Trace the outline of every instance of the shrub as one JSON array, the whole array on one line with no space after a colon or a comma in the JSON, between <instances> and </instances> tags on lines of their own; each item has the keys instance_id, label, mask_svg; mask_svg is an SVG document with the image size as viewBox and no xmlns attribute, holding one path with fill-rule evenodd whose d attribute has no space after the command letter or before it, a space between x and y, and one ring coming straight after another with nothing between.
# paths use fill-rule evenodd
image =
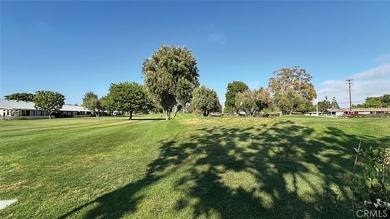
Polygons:
<instances>
[{"instance_id":1,"label":"shrub","mask_svg":"<svg viewBox=\"0 0 390 219\"><path fill-rule=\"evenodd\" d=\"M353 183L351 187L353 194L353 211L357 208L371 210L390 210L390 183L389 179L390 171L390 149L377 147L376 148L370 147L360 147L360 143L358 149L355 148L356 154L353 175ZM361 173L354 173L357 165L361 171Z\"/></svg>"},{"instance_id":2,"label":"shrub","mask_svg":"<svg viewBox=\"0 0 390 219\"><path fill-rule=\"evenodd\" d=\"M268 108L266 108L262 110L263 114L268 114L272 112L272 109Z\"/></svg>"}]
</instances>

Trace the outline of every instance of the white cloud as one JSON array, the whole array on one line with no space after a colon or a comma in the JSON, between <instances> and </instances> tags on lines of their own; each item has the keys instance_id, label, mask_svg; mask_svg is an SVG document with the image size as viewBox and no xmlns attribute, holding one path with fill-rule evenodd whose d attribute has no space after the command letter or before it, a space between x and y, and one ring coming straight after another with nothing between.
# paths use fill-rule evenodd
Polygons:
<instances>
[{"instance_id":1,"label":"white cloud","mask_svg":"<svg viewBox=\"0 0 390 219\"><path fill-rule=\"evenodd\" d=\"M390 63L390 54L384 54L380 56L375 58L373 61L376 63L382 64L389 63Z\"/></svg>"},{"instance_id":2,"label":"white cloud","mask_svg":"<svg viewBox=\"0 0 390 219\"><path fill-rule=\"evenodd\" d=\"M221 34L210 34L208 37L208 42L215 43L222 45L224 45L227 41L227 37L225 35Z\"/></svg>"},{"instance_id":3,"label":"white cloud","mask_svg":"<svg viewBox=\"0 0 390 219\"><path fill-rule=\"evenodd\" d=\"M374 79L385 78L390 76L390 64L386 64L382 65L364 72L353 75L351 77L355 79L368 79L366 80Z\"/></svg>"},{"instance_id":4,"label":"white cloud","mask_svg":"<svg viewBox=\"0 0 390 219\"><path fill-rule=\"evenodd\" d=\"M352 103L356 104L364 102L366 97L378 96L382 96L384 94L390 93L390 64L385 64L375 68L359 73L347 77L353 79L353 85L351 89L352 97ZM326 95L331 100L335 96L338 102L341 107L349 107L349 96L348 85L345 80L329 80L321 83L318 91L319 101L323 100Z\"/></svg>"}]
</instances>

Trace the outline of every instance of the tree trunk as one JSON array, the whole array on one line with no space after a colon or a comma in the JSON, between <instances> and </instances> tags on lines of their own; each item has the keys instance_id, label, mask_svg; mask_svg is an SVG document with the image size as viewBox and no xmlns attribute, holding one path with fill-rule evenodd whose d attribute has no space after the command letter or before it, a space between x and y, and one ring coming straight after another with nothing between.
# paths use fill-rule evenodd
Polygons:
<instances>
[{"instance_id":1,"label":"tree trunk","mask_svg":"<svg viewBox=\"0 0 390 219\"><path fill-rule=\"evenodd\" d=\"M52 119L52 113L51 112L47 113L49 114L49 119Z\"/></svg>"},{"instance_id":2,"label":"tree trunk","mask_svg":"<svg viewBox=\"0 0 390 219\"><path fill-rule=\"evenodd\" d=\"M176 111L173 118L175 118L177 114L179 111L180 110L176 110Z\"/></svg>"},{"instance_id":3,"label":"tree trunk","mask_svg":"<svg viewBox=\"0 0 390 219\"><path fill-rule=\"evenodd\" d=\"M166 120L170 120L170 110L165 110L166 112Z\"/></svg>"},{"instance_id":4,"label":"tree trunk","mask_svg":"<svg viewBox=\"0 0 390 219\"><path fill-rule=\"evenodd\" d=\"M133 111L131 109L129 112L129 120L132 120L132 115Z\"/></svg>"}]
</instances>

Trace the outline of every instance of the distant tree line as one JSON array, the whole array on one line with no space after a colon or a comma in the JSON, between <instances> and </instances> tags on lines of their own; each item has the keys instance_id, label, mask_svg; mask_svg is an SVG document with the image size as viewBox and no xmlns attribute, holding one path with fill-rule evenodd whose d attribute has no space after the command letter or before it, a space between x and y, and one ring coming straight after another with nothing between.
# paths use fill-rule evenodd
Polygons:
<instances>
[{"instance_id":1,"label":"distant tree line","mask_svg":"<svg viewBox=\"0 0 390 219\"><path fill-rule=\"evenodd\" d=\"M15 93L8 95L4 96L6 100L12 100L23 101L32 102L34 98L34 94L30 93Z\"/></svg>"},{"instance_id":2,"label":"distant tree line","mask_svg":"<svg viewBox=\"0 0 390 219\"><path fill-rule=\"evenodd\" d=\"M383 96L377 97L368 97L366 98L364 103L362 104L352 105L353 108L386 108L390 107L390 94L384 94Z\"/></svg>"},{"instance_id":3,"label":"distant tree line","mask_svg":"<svg viewBox=\"0 0 390 219\"><path fill-rule=\"evenodd\" d=\"M141 67L144 78L144 85L133 82L112 83L107 94L100 98L93 92L88 92L84 94L82 106L90 109L95 116L100 116L105 111L111 113L115 111L128 112L130 120L134 113L165 112L167 120L171 119L171 115L173 108L177 111L181 109L185 112L198 112L206 117L212 112L222 112L222 107L215 91L199 84L199 74L196 60L191 51L184 47L167 46L163 45L151 57L146 59ZM244 83L240 81L228 82L224 112L230 114L237 114L244 112L248 115L254 116L260 113L269 112L281 112L286 113L316 111L312 101L318 96L311 81L312 77L305 69L296 66L291 68L283 68L273 72L274 76L268 79L268 87L262 87L252 90ZM65 98L62 94L54 91L38 91L34 94L28 93L15 93L4 97L9 100L33 101L36 108L47 111L50 115L63 106ZM388 107L390 103L390 94L379 97L369 97L363 105L365 107ZM329 108L339 108L335 96L330 102L326 96L325 100L318 102L318 111L324 111Z\"/></svg>"},{"instance_id":4,"label":"distant tree line","mask_svg":"<svg viewBox=\"0 0 390 219\"><path fill-rule=\"evenodd\" d=\"M305 112L313 109L312 101L317 95L311 80L312 76L303 69L297 67L290 68L283 68L274 72L274 77L269 78L269 84L267 88L262 88L250 90L246 84L240 81L235 81L228 84L227 89L224 113L235 113L237 114L241 111L253 116L265 110L269 112L276 112L281 111L290 114L294 112Z\"/></svg>"}]
</instances>

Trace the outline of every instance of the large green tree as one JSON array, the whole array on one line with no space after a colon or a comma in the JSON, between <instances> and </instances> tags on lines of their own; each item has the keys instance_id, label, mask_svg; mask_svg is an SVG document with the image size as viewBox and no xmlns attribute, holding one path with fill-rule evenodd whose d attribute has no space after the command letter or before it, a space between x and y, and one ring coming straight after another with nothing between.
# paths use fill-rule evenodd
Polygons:
<instances>
[{"instance_id":1,"label":"large green tree","mask_svg":"<svg viewBox=\"0 0 390 219\"><path fill-rule=\"evenodd\" d=\"M333 97L332 100L331 107L334 109L340 109L340 108L337 101L335 97Z\"/></svg>"},{"instance_id":2,"label":"large green tree","mask_svg":"<svg viewBox=\"0 0 390 219\"><path fill-rule=\"evenodd\" d=\"M366 102L362 104L364 108L365 107L374 108L386 107L390 107L390 94L384 94L383 96L377 97L367 97L365 101Z\"/></svg>"},{"instance_id":3,"label":"large green tree","mask_svg":"<svg viewBox=\"0 0 390 219\"><path fill-rule=\"evenodd\" d=\"M52 114L62 108L62 107L65 103L65 99L64 95L54 91L37 91L34 96L33 103L34 101L35 107L36 108L45 111L47 111L49 115L49 119L53 118L52 117Z\"/></svg>"},{"instance_id":4,"label":"large green tree","mask_svg":"<svg viewBox=\"0 0 390 219\"><path fill-rule=\"evenodd\" d=\"M100 98L101 106L102 110L106 110L110 113L108 114L112 114L113 111L115 111L115 103L111 96L105 95L107 96L104 96Z\"/></svg>"},{"instance_id":5,"label":"large green tree","mask_svg":"<svg viewBox=\"0 0 390 219\"><path fill-rule=\"evenodd\" d=\"M387 94L383 95L381 99L382 99L382 103L383 107L390 107L390 94Z\"/></svg>"},{"instance_id":6,"label":"large green tree","mask_svg":"<svg viewBox=\"0 0 390 219\"><path fill-rule=\"evenodd\" d=\"M99 111L100 111L102 107L102 103L100 99L98 97L94 92L87 92L84 96L83 98L83 102L82 106L87 108L91 110L94 116L96 114L96 110Z\"/></svg>"},{"instance_id":7,"label":"large green tree","mask_svg":"<svg viewBox=\"0 0 390 219\"><path fill-rule=\"evenodd\" d=\"M134 112L142 111L146 110L151 107L151 102L148 96L144 90L143 86L135 82L124 82L122 83L112 83L110 86L108 95L105 98L111 106L114 110L129 112L129 120L131 120Z\"/></svg>"},{"instance_id":8,"label":"large green tree","mask_svg":"<svg viewBox=\"0 0 390 219\"><path fill-rule=\"evenodd\" d=\"M4 96L6 100L14 100L23 101L32 102L34 98L34 94L30 93L15 93L8 95Z\"/></svg>"},{"instance_id":9,"label":"large green tree","mask_svg":"<svg viewBox=\"0 0 390 219\"><path fill-rule=\"evenodd\" d=\"M379 108L383 107L383 104L381 100L381 97L370 97L366 98L364 105L363 103L364 107L369 108Z\"/></svg>"},{"instance_id":10,"label":"large green tree","mask_svg":"<svg viewBox=\"0 0 390 219\"><path fill-rule=\"evenodd\" d=\"M296 66L292 68L285 68L278 70L274 72L274 77L270 78L269 83L269 87L273 96L275 97L275 102L284 112L288 112L290 113L297 110L303 111L307 111L311 105L310 103L317 95L313 85L311 82L312 77L307 71Z\"/></svg>"},{"instance_id":11,"label":"large green tree","mask_svg":"<svg viewBox=\"0 0 390 219\"><path fill-rule=\"evenodd\" d=\"M292 88L289 88L283 92L277 93L275 97L275 100L276 104L283 112L291 114L291 113L295 111L303 105L305 101L297 92L297 91Z\"/></svg>"},{"instance_id":12,"label":"large green tree","mask_svg":"<svg viewBox=\"0 0 390 219\"><path fill-rule=\"evenodd\" d=\"M249 89L247 85L243 82L239 81L234 81L230 83L229 83L227 87L227 91L225 96L226 98L225 103L225 107L224 112L229 113L234 113L234 112L238 113L239 108L237 108L236 103L236 97L237 93L241 93Z\"/></svg>"},{"instance_id":13,"label":"large green tree","mask_svg":"<svg viewBox=\"0 0 390 219\"><path fill-rule=\"evenodd\" d=\"M196 59L193 56L191 51L184 47L167 46L163 46L157 50L153 56L145 60L143 64L142 71L144 75L144 80L145 86L152 97L166 112L166 120L170 120L170 114L174 105L180 102L184 107L190 100L192 91L199 86L199 77Z\"/></svg>"},{"instance_id":14,"label":"large green tree","mask_svg":"<svg viewBox=\"0 0 390 219\"><path fill-rule=\"evenodd\" d=\"M320 101L316 104L318 104L318 108L319 112L323 112L327 110L328 109L332 108L332 103L329 101L327 96L324 97L326 98L322 101Z\"/></svg>"},{"instance_id":15,"label":"large green tree","mask_svg":"<svg viewBox=\"0 0 390 219\"><path fill-rule=\"evenodd\" d=\"M259 101L256 97L256 95L257 91L255 90L253 91L249 89L248 89L244 91L244 92L236 94L236 101L235 108L245 111L248 114L252 116L254 116L257 111L259 111Z\"/></svg>"},{"instance_id":16,"label":"large green tree","mask_svg":"<svg viewBox=\"0 0 390 219\"><path fill-rule=\"evenodd\" d=\"M177 83L177 91L178 89L177 95L177 99L180 104L182 106L183 114L187 109L187 103L189 103L191 101L192 97L192 93L195 88L195 85L187 80L180 78L179 79Z\"/></svg>"},{"instance_id":17,"label":"large green tree","mask_svg":"<svg viewBox=\"0 0 390 219\"><path fill-rule=\"evenodd\" d=\"M215 91L204 86L200 86L202 87L196 88L193 92L193 99L191 104L193 109L200 110L202 111L203 116L208 116L210 112L220 112L222 107L220 103L216 92Z\"/></svg>"},{"instance_id":18,"label":"large green tree","mask_svg":"<svg viewBox=\"0 0 390 219\"><path fill-rule=\"evenodd\" d=\"M262 109L269 108L272 104L273 100L271 96L270 92L268 88L263 88L261 87L256 93L256 98L258 102L259 111L264 110Z\"/></svg>"}]
</instances>

